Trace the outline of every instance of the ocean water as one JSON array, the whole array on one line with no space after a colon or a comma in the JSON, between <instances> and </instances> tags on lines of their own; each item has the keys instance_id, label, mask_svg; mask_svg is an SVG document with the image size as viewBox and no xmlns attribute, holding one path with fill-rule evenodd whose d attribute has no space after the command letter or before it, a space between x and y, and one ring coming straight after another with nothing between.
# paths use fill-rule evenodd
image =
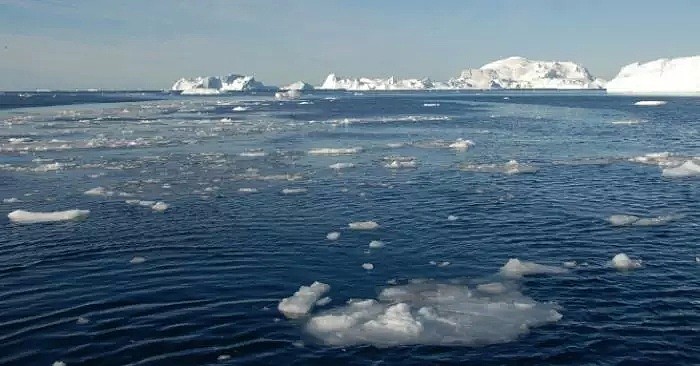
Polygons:
<instances>
[{"instance_id":1,"label":"ocean water","mask_svg":"<svg viewBox=\"0 0 700 366\"><path fill-rule=\"evenodd\" d=\"M699 176L669 177L662 172L700 158L700 99L666 97L664 106L635 106L643 98L587 93L539 92L427 93L313 93L292 101L275 101L269 94L196 97L115 94L110 100L78 95L50 104L42 93L30 103L15 94L0 95L0 235L0 365L49 365L58 360L70 365L326 365L330 364L381 365L471 364L484 365L573 364L618 365L691 365L700 363L700 181ZM288 317L277 309L279 302L316 281L329 285L329 291L302 299L301 305L329 296L307 313ZM27 224L11 222L7 215L14 210L47 212L73 209L91 211L81 220ZM619 252L641 262L640 268L619 271L610 262ZM378 229L352 230L350 222L376 221ZM329 232L340 233L336 241L326 238ZM615 221L613 215L636 216Z\"/></svg>"}]
</instances>

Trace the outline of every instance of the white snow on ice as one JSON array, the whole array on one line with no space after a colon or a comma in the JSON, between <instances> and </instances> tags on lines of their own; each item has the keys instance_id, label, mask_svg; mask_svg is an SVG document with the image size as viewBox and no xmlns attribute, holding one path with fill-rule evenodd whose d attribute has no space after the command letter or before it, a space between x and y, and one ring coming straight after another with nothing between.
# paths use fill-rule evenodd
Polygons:
<instances>
[{"instance_id":1,"label":"white snow on ice","mask_svg":"<svg viewBox=\"0 0 700 366\"><path fill-rule=\"evenodd\" d=\"M330 290L330 285L316 281L309 286L301 286L293 295L293 296L282 299L278 305L278 310L288 318L298 318L307 314L314 306L317 301L326 293Z\"/></svg>"},{"instance_id":2,"label":"white snow on ice","mask_svg":"<svg viewBox=\"0 0 700 366\"><path fill-rule=\"evenodd\" d=\"M86 218L90 212L89 210L82 210L74 209L72 210L49 212L33 212L22 210L15 210L8 214L8 217L12 222L25 224L51 222L68 221Z\"/></svg>"}]
</instances>

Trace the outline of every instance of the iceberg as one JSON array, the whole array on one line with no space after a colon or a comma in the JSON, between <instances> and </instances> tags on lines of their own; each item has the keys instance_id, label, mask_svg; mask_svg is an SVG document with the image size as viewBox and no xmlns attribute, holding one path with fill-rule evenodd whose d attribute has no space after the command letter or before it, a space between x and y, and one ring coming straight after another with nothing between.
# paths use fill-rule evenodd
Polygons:
<instances>
[{"instance_id":1,"label":"iceberg","mask_svg":"<svg viewBox=\"0 0 700 366\"><path fill-rule=\"evenodd\" d=\"M428 78L420 79L398 79L393 76L386 79L378 78L371 78L363 77L357 78L338 76L332 72L318 89L331 90L367 91L374 90L419 90L447 88L444 84L434 82Z\"/></svg>"},{"instance_id":2,"label":"iceberg","mask_svg":"<svg viewBox=\"0 0 700 366\"><path fill-rule=\"evenodd\" d=\"M217 94L234 91L255 91L275 89L276 88L266 86L262 83L257 81L251 76L246 76L235 74L231 74L221 77L211 76L188 78L182 78L176 81L171 88L172 91L178 91L185 95L208 95Z\"/></svg>"},{"instance_id":3,"label":"iceberg","mask_svg":"<svg viewBox=\"0 0 700 366\"><path fill-rule=\"evenodd\" d=\"M89 210L82 210L74 209L70 210L53 212L33 212L22 210L16 210L9 213L8 217L11 222L24 224L66 221L81 219L86 218L90 212Z\"/></svg>"},{"instance_id":4,"label":"iceberg","mask_svg":"<svg viewBox=\"0 0 700 366\"><path fill-rule=\"evenodd\" d=\"M459 77L450 79L447 83L450 88L459 89L603 89L606 81L592 76L587 69L581 65L573 62L549 61L539 61L531 60L521 57L510 57L489 63L477 69L467 69L461 72Z\"/></svg>"},{"instance_id":5,"label":"iceberg","mask_svg":"<svg viewBox=\"0 0 700 366\"><path fill-rule=\"evenodd\" d=\"M662 95L677 94L695 94L700 93L700 55L695 56L670 59L664 58L645 63L636 62L622 67L617 76L607 84L607 92L613 94L644 94L651 95L658 94Z\"/></svg>"},{"instance_id":6,"label":"iceberg","mask_svg":"<svg viewBox=\"0 0 700 366\"><path fill-rule=\"evenodd\" d=\"M307 83L303 81L298 81L282 87L279 89L289 91L293 90L302 91L310 91L315 89L312 85Z\"/></svg>"},{"instance_id":7,"label":"iceberg","mask_svg":"<svg viewBox=\"0 0 700 366\"><path fill-rule=\"evenodd\" d=\"M282 91L276 92L274 96L276 100L293 100L301 98L301 91L297 89L290 89L292 90Z\"/></svg>"}]
</instances>

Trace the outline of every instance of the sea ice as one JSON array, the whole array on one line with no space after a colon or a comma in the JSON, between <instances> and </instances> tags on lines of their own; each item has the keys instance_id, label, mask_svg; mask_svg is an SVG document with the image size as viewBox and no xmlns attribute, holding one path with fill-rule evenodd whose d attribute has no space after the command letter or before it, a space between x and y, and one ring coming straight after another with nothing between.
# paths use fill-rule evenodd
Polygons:
<instances>
[{"instance_id":1,"label":"sea ice","mask_svg":"<svg viewBox=\"0 0 700 366\"><path fill-rule=\"evenodd\" d=\"M348 225L350 229L357 230L372 230L377 229L380 225L377 223L373 221L363 221L359 222L352 222Z\"/></svg>"},{"instance_id":2,"label":"sea ice","mask_svg":"<svg viewBox=\"0 0 700 366\"><path fill-rule=\"evenodd\" d=\"M575 261L567 261L563 262L563 267L568 268L575 268L577 266L577 262Z\"/></svg>"},{"instance_id":3,"label":"sea ice","mask_svg":"<svg viewBox=\"0 0 700 366\"><path fill-rule=\"evenodd\" d=\"M343 163L339 162L329 166L330 169L339 170L350 168L354 168L355 166L355 164L351 163Z\"/></svg>"},{"instance_id":4,"label":"sea ice","mask_svg":"<svg viewBox=\"0 0 700 366\"><path fill-rule=\"evenodd\" d=\"M66 366L66 363L62 361L57 361L53 362L52 366Z\"/></svg>"},{"instance_id":5,"label":"sea ice","mask_svg":"<svg viewBox=\"0 0 700 366\"><path fill-rule=\"evenodd\" d=\"M633 104L636 106L658 106L663 105L668 103L666 101L650 100L644 100L642 101L638 101Z\"/></svg>"},{"instance_id":6,"label":"sea ice","mask_svg":"<svg viewBox=\"0 0 700 366\"><path fill-rule=\"evenodd\" d=\"M360 147L355 147L351 148L317 148L309 150L308 153L310 155L343 155L356 154L361 152L364 150Z\"/></svg>"},{"instance_id":7,"label":"sea ice","mask_svg":"<svg viewBox=\"0 0 700 366\"><path fill-rule=\"evenodd\" d=\"M371 263L363 263L362 266L362 268L369 271L369 270L373 270L374 269L374 265Z\"/></svg>"},{"instance_id":8,"label":"sea ice","mask_svg":"<svg viewBox=\"0 0 700 366\"><path fill-rule=\"evenodd\" d=\"M448 221L454 221L458 220L458 216L453 215L449 215L447 218Z\"/></svg>"},{"instance_id":9,"label":"sea ice","mask_svg":"<svg viewBox=\"0 0 700 366\"><path fill-rule=\"evenodd\" d=\"M288 318L298 318L307 314L314 306L317 301L326 293L330 290L330 286L326 284L317 281L309 286L302 286L290 297L282 299L278 305L278 310Z\"/></svg>"},{"instance_id":10,"label":"sea ice","mask_svg":"<svg viewBox=\"0 0 700 366\"><path fill-rule=\"evenodd\" d=\"M88 190L84 192L85 195L96 196L104 196L113 195L114 192L108 191L105 188L101 187L97 187Z\"/></svg>"},{"instance_id":11,"label":"sea ice","mask_svg":"<svg viewBox=\"0 0 700 366\"><path fill-rule=\"evenodd\" d=\"M290 195L303 194L307 192L307 189L305 188L286 188L282 190L281 193L285 195Z\"/></svg>"},{"instance_id":12,"label":"sea ice","mask_svg":"<svg viewBox=\"0 0 700 366\"><path fill-rule=\"evenodd\" d=\"M347 346L361 344L380 346L389 346L423 344L428 345L478 345L508 342L527 332L531 328L559 321L562 316L553 304L537 302L517 291L515 287L507 287L501 284L480 285L482 290L472 291L465 285L446 284L427 281L421 281L406 285L388 287L382 290L377 300L350 300L347 305L323 312L310 318L305 326L305 330L325 344L336 346Z\"/></svg>"},{"instance_id":13,"label":"sea ice","mask_svg":"<svg viewBox=\"0 0 700 366\"><path fill-rule=\"evenodd\" d=\"M700 176L700 165L696 164L693 160L688 160L681 165L677 167L670 168L666 168L662 170L662 176L667 177L681 177Z\"/></svg>"},{"instance_id":14,"label":"sea ice","mask_svg":"<svg viewBox=\"0 0 700 366\"><path fill-rule=\"evenodd\" d=\"M506 277L517 278L528 275L539 274L554 274L567 273L566 269L559 267L543 265L527 261L521 261L515 258L510 258L507 262L500 270L500 273Z\"/></svg>"},{"instance_id":15,"label":"sea ice","mask_svg":"<svg viewBox=\"0 0 700 366\"><path fill-rule=\"evenodd\" d=\"M240 112L247 111L248 109L248 108L241 106L237 106L233 108L232 111Z\"/></svg>"},{"instance_id":16,"label":"sea ice","mask_svg":"<svg viewBox=\"0 0 700 366\"><path fill-rule=\"evenodd\" d=\"M146 258L140 256L136 256L132 258L129 263L132 264L140 264L145 262L146 260Z\"/></svg>"},{"instance_id":17,"label":"sea ice","mask_svg":"<svg viewBox=\"0 0 700 366\"><path fill-rule=\"evenodd\" d=\"M255 188L246 187L242 187L238 189L238 192L243 193L256 193L259 191Z\"/></svg>"},{"instance_id":18,"label":"sea ice","mask_svg":"<svg viewBox=\"0 0 700 366\"><path fill-rule=\"evenodd\" d=\"M161 201L159 201L157 202L151 206L151 209L158 212L162 212L168 209L169 207L169 205Z\"/></svg>"},{"instance_id":19,"label":"sea ice","mask_svg":"<svg viewBox=\"0 0 700 366\"><path fill-rule=\"evenodd\" d=\"M15 197L10 197L12 198L7 198L3 199L3 203L16 203L21 201L19 199Z\"/></svg>"},{"instance_id":20,"label":"sea ice","mask_svg":"<svg viewBox=\"0 0 700 366\"><path fill-rule=\"evenodd\" d=\"M338 232L331 232L326 235L327 240L335 241L335 240L339 239L339 238L341 234Z\"/></svg>"},{"instance_id":21,"label":"sea ice","mask_svg":"<svg viewBox=\"0 0 700 366\"><path fill-rule=\"evenodd\" d=\"M8 217L12 222L26 224L35 223L54 222L74 220L86 218L90 212L89 210L82 210L75 209L71 210L52 212L33 212L22 210L15 210L8 214Z\"/></svg>"},{"instance_id":22,"label":"sea ice","mask_svg":"<svg viewBox=\"0 0 700 366\"><path fill-rule=\"evenodd\" d=\"M623 253L619 253L613 257L611 262L614 267L619 270L627 270L639 268L643 265L641 260L634 260L630 259L627 255Z\"/></svg>"},{"instance_id":23,"label":"sea ice","mask_svg":"<svg viewBox=\"0 0 700 366\"><path fill-rule=\"evenodd\" d=\"M371 242L370 240L369 247L372 248L380 248L384 246L384 242L379 240L372 240Z\"/></svg>"},{"instance_id":24,"label":"sea ice","mask_svg":"<svg viewBox=\"0 0 700 366\"><path fill-rule=\"evenodd\" d=\"M457 139L457 140L449 145L449 148L462 151L468 150L470 147L474 145L473 141L460 138Z\"/></svg>"},{"instance_id":25,"label":"sea ice","mask_svg":"<svg viewBox=\"0 0 700 366\"><path fill-rule=\"evenodd\" d=\"M608 218L608 220L612 226L654 226L663 225L680 217L671 215L661 216L645 218L632 215L613 215Z\"/></svg>"},{"instance_id":26,"label":"sea ice","mask_svg":"<svg viewBox=\"0 0 700 366\"><path fill-rule=\"evenodd\" d=\"M231 357L230 355L226 354L222 354L217 357L218 362L219 361L225 361L230 359Z\"/></svg>"},{"instance_id":27,"label":"sea ice","mask_svg":"<svg viewBox=\"0 0 700 366\"><path fill-rule=\"evenodd\" d=\"M324 306L330 303L333 300L329 297L324 297L316 301L315 305L318 306Z\"/></svg>"}]
</instances>

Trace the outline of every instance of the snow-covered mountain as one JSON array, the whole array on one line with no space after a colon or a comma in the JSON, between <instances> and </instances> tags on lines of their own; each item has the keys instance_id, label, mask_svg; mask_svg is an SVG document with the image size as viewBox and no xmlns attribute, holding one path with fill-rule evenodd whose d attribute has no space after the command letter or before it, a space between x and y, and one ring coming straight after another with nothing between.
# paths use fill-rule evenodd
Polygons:
<instances>
[{"instance_id":1,"label":"snow-covered mountain","mask_svg":"<svg viewBox=\"0 0 700 366\"><path fill-rule=\"evenodd\" d=\"M253 76L246 76L235 74L231 74L226 76L220 77L211 76L207 77L184 78L178 79L170 89L174 91L179 91L183 94L214 94L232 91L248 91L276 89L276 88L266 86L260 82L256 81Z\"/></svg>"},{"instance_id":2,"label":"snow-covered mountain","mask_svg":"<svg viewBox=\"0 0 700 366\"><path fill-rule=\"evenodd\" d=\"M670 59L665 58L645 63L635 63L624 66L615 78L607 84L607 93L663 94L695 94L700 93L700 55L697 56L685 57Z\"/></svg>"},{"instance_id":3,"label":"snow-covered mountain","mask_svg":"<svg viewBox=\"0 0 700 366\"><path fill-rule=\"evenodd\" d=\"M571 62L549 61L535 61L520 57L511 57L489 63L477 69L465 69L458 78L450 79L447 84L450 88L459 89L602 89L605 85L605 81L591 75L586 68L579 64Z\"/></svg>"},{"instance_id":4,"label":"snow-covered mountain","mask_svg":"<svg viewBox=\"0 0 700 366\"><path fill-rule=\"evenodd\" d=\"M281 87L280 89L285 90L296 90L303 91L314 90L314 87L310 84L307 83L303 81L298 81L293 83L286 86Z\"/></svg>"},{"instance_id":5,"label":"snow-covered mountain","mask_svg":"<svg viewBox=\"0 0 700 366\"><path fill-rule=\"evenodd\" d=\"M386 79L378 78L368 78L364 77L358 78L340 77L332 73L327 76L324 82L318 89L337 90L349 90L358 91L381 90L417 90L434 89L446 86L442 83L436 83L429 79L398 79L392 76Z\"/></svg>"},{"instance_id":6,"label":"snow-covered mountain","mask_svg":"<svg viewBox=\"0 0 700 366\"><path fill-rule=\"evenodd\" d=\"M386 79L376 78L357 78L339 77L335 74L329 74L319 89L372 90L415 90L438 89L602 89L605 85L605 81L591 75L586 68L579 64L571 62L545 61L534 61L519 57L511 57L489 63L477 69L465 69L458 78L453 78L446 82L439 82L428 79L399 79L392 77Z\"/></svg>"}]
</instances>

